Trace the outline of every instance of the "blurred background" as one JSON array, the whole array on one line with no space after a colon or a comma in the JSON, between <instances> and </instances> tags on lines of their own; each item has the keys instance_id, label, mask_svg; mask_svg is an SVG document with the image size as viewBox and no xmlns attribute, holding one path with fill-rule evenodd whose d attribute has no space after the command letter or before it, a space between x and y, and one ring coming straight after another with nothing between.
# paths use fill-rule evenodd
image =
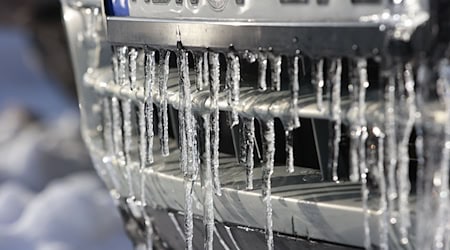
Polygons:
<instances>
[{"instance_id":1,"label":"blurred background","mask_svg":"<svg viewBox=\"0 0 450 250\"><path fill-rule=\"evenodd\" d=\"M79 117L75 86L62 19L59 0L16 0L14 1L0 1L0 242L0 250L68 250L83 249L88 250L117 249L124 250L133 248L125 234L119 214L109 194L95 173L88 154L81 139L79 129Z\"/></svg>"}]
</instances>

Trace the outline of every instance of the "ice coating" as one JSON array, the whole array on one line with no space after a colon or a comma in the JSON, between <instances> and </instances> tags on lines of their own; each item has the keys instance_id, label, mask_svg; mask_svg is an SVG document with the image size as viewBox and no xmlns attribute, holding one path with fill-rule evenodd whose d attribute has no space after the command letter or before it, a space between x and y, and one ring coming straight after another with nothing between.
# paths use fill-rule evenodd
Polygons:
<instances>
[{"instance_id":1,"label":"ice coating","mask_svg":"<svg viewBox=\"0 0 450 250\"><path fill-rule=\"evenodd\" d=\"M211 114L211 144L212 148L211 153L212 157L213 179L214 188L217 195L221 195L221 188L219 176L219 113L218 100L220 85L220 70L219 53L210 53L209 58L211 68L210 69L211 72L210 93L211 106L214 108Z\"/></svg>"},{"instance_id":2,"label":"ice coating","mask_svg":"<svg viewBox=\"0 0 450 250\"><path fill-rule=\"evenodd\" d=\"M123 158L123 142L122 119L120 107L120 102L117 97L113 96L111 99L112 126L113 136L114 150L114 154L119 158ZM120 85L118 54L116 50L112 57L114 84Z\"/></svg>"},{"instance_id":3,"label":"ice coating","mask_svg":"<svg viewBox=\"0 0 450 250\"><path fill-rule=\"evenodd\" d=\"M262 190L263 200L265 201L266 223L265 229L267 249L274 249L273 236L273 225L272 214L271 191L271 177L273 173L274 168L275 146L275 133L274 120L264 121L262 126L263 132L263 146L264 152L263 175L263 186Z\"/></svg>"},{"instance_id":4,"label":"ice coating","mask_svg":"<svg viewBox=\"0 0 450 250\"><path fill-rule=\"evenodd\" d=\"M235 107L239 104L240 86L240 82L241 78L240 73L240 66L239 57L233 53L229 53L228 56L228 67L227 71L229 75L229 81L228 85L229 89L229 94L228 103L232 108L232 118L231 127L235 126L239 124L239 116L235 109Z\"/></svg>"},{"instance_id":5,"label":"ice coating","mask_svg":"<svg viewBox=\"0 0 450 250\"><path fill-rule=\"evenodd\" d=\"M111 99L107 97L104 97L102 101L102 106L103 132L104 148L107 153L111 156L114 155L114 146L113 133L112 124L111 103Z\"/></svg>"},{"instance_id":6,"label":"ice coating","mask_svg":"<svg viewBox=\"0 0 450 250\"><path fill-rule=\"evenodd\" d=\"M259 70L258 77L258 88L262 91L268 90L267 89L267 81L266 77L267 67L267 63L268 61L266 53L262 52L259 52L257 62L258 60L258 72Z\"/></svg>"},{"instance_id":7,"label":"ice coating","mask_svg":"<svg viewBox=\"0 0 450 250\"><path fill-rule=\"evenodd\" d=\"M403 245L409 243L408 234L408 230L410 226L409 196L410 191L409 172L409 152L408 148L411 134L414 127L416 113L415 100L415 83L413 78L410 64L406 64L403 73L403 79L399 82L404 84L404 89L406 93L401 94L406 96L400 98L404 100L403 108L399 114L403 123L404 124L399 124L398 128L399 140L397 149L398 151L398 159L397 174L399 221L400 241Z\"/></svg>"},{"instance_id":8,"label":"ice coating","mask_svg":"<svg viewBox=\"0 0 450 250\"><path fill-rule=\"evenodd\" d=\"M240 143L240 162L245 163L246 179L246 190L253 190L253 178L254 158L255 136L255 127L254 118L246 118L245 116L242 120L241 130Z\"/></svg>"},{"instance_id":9,"label":"ice coating","mask_svg":"<svg viewBox=\"0 0 450 250\"><path fill-rule=\"evenodd\" d=\"M203 90L204 86L204 80L203 82L204 72L203 74L204 61L203 54L199 54L201 55L196 55L195 60L196 79L196 86L197 90Z\"/></svg>"},{"instance_id":10,"label":"ice coating","mask_svg":"<svg viewBox=\"0 0 450 250\"><path fill-rule=\"evenodd\" d=\"M169 51L160 50L159 71L159 93L160 97L158 115L159 116L158 123L159 136L161 148L161 153L164 157L169 155L169 129L168 114L167 91L167 83L169 75L169 70L170 70L169 66L170 56L171 52Z\"/></svg>"},{"instance_id":11,"label":"ice coating","mask_svg":"<svg viewBox=\"0 0 450 250\"><path fill-rule=\"evenodd\" d=\"M319 59L317 63L315 68L316 70L315 74L316 94L316 100L318 109L321 111L324 109L323 102L323 97L324 77L324 59Z\"/></svg>"},{"instance_id":12,"label":"ice coating","mask_svg":"<svg viewBox=\"0 0 450 250\"><path fill-rule=\"evenodd\" d=\"M153 128L153 103L152 92L153 86L156 80L156 72L155 55L155 51L146 51L145 55L144 74L144 102L139 104L139 107L140 143L141 168L148 166L153 162L153 139L154 135Z\"/></svg>"},{"instance_id":13,"label":"ice coating","mask_svg":"<svg viewBox=\"0 0 450 250\"><path fill-rule=\"evenodd\" d=\"M382 78L387 79L385 93L385 116L375 122L370 115L373 98L366 103L366 90L369 84L368 80L367 63L365 59L350 61L350 70L352 87L350 109L346 116L342 116L341 104L343 109L347 107L347 102L345 98L341 101L341 85L342 63L340 58L334 58L327 62L327 86L330 82L330 102L323 100L325 105L329 106L330 118L333 122L333 135L330 139L333 158L330 159L332 179L338 182L337 169L337 162L339 154L339 144L341 123L349 122L351 133L351 181L361 181L362 200L364 215L364 221L365 247L369 248L378 243L379 249L388 249L393 232L391 228L400 234L399 242L405 244L411 242L413 238L409 238L408 233L410 225L409 183L408 177L409 160L408 143L418 115L418 108L414 84L413 66L407 63L399 66L382 73ZM437 228L431 230L432 242L426 238L426 244L420 244L416 246L429 246L436 249L445 249L448 243L448 229L446 224L448 209L448 204L444 203L447 198L447 187L441 183L446 183L447 155L447 138L443 138L442 130L439 138L431 138L427 130L424 136L419 133L416 141L417 157L422 166L432 165L437 167L422 177L422 182L429 186L428 194L433 192L437 195L433 198L418 200L428 202L436 205L418 205L418 207L425 207L437 214L433 220ZM185 148L187 162L191 161L194 168L198 167L198 156L197 143L203 143L198 141L195 128L197 122L194 118L193 110L188 111L188 96L193 88L187 89L184 79L188 78L189 70L187 60L187 54L180 60L184 62L181 79L183 89L179 108L182 115L180 119L184 133L180 133L180 142L183 135L185 142L194 142L190 145L180 146ZM245 116L238 117L241 129L239 162L246 166L247 189L253 189L253 164L255 142L254 129L254 118ZM211 249L214 229L214 209L210 210L213 199L206 201L213 196L214 175L212 170L210 174L211 184L204 185L204 192L207 186L211 187L210 193L204 193L204 223L206 230L210 234L205 239L205 248ZM214 90L218 72L216 62L215 53L207 52L195 62L197 67L202 67L202 72L196 72L197 79L204 80L205 54L208 60L208 82L211 89L210 99L206 101L214 105ZM297 114L294 110L298 108L298 60L300 56L289 62L297 60L291 68L291 83L295 83L297 77L297 84L291 84L292 97L290 113L292 117L286 116L283 121L287 128L292 127ZM202 127L208 134L210 155L214 154L214 134L218 134L213 125L219 119L213 120L214 113L199 111L202 118ZM378 211L369 210L369 201L368 177L369 169L375 183L375 187L379 188ZM438 93L442 106L446 105L447 97L445 88L447 80L444 67L439 78ZM292 130L286 130L286 148L288 155L286 162L288 167L293 166L293 146ZM263 163L264 197L267 198L270 181L266 181L270 175L265 159ZM439 156L432 160L428 156L424 159L424 150L433 151L424 147L424 143L432 144L434 142L438 145L433 148ZM232 106L232 76L227 81L228 93L219 93L220 98L230 98L228 104ZM373 221L378 223L379 234L375 236L374 231L370 239L369 214L375 217ZM365 139L368 135L369 125L371 134L375 136L375 142L366 146ZM125 72L127 81L132 85L132 68L129 62L129 72ZM104 135L105 149L111 148L111 139ZM263 130L268 130L267 120L272 117L263 117ZM112 111L111 126L114 132L114 123L121 119L115 119ZM108 130L108 122L104 119L103 124L104 134ZM368 155L366 160L366 151L376 151L376 157ZM432 129L442 129L443 125L432 124ZM102 102L104 113L108 108L108 102ZM207 169L213 170L211 155ZM425 223L424 229L417 231L422 233L431 226ZM191 139L188 139L188 127L192 127ZM268 53L269 66L273 66L271 55ZM190 173L187 163L182 173ZM192 178L186 184L186 191L193 182ZM117 117L123 115L126 120L126 114L119 111ZM266 214L272 211L266 203ZM110 98L110 110L113 111L113 102ZM265 145L263 157L268 158ZM236 56L231 58L227 53L227 59L240 59ZM227 69L231 71L233 67L232 62ZM432 182L428 176L431 172L433 176ZM121 79L119 74L115 74L116 79ZM422 212L428 217L432 213ZM267 217L267 228L271 227ZM114 72L120 72L118 65ZM433 152L426 152L427 155L433 155ZM274 76L272 67L270 77ZM209 183L209 176L204 179ZM431 141L425 143L424 138ZM107 112L103 115L107 119ZM115 148L113 135L113 148ZM378 195L376 191L372 196ZM425 128L430 130L430 125ZM379 236L379 241L374 237ZM127 82L124 87L128 88ZM274 86L272 77L272 88ZM206 159L203 151L203 158ZM375 201L370 204L375 205Z\"/></svg>"},{"instance_id":14,"label":"ice coating","mask_svg":"<svg viewBox=\"0 0 450 250\"><path fill-rule=\"evenodd\" d=\"M286 157L287 155L286 164L286 170L289 174L294 172L294 162L293 139L293 129L300 127L300 120L297 114L299 91L300 87L299 86L299 56L295 56L291 59L292 61L289 70L290 78L290 82L291 100L290 107L291 119L288 123L285 131L286 143Z\"/></svg>"},{"instance_id":15,"label":"ice coating","mask_svg":"<svg viewBox=\"0 0 450 250\"><path fill-rule=\"evenodd\" d=\"M133 200L135 196L132 180L130 168L131 160L131 146L133 142L131 112L132 103L131 100L124 100L122 103L122 112L123 118L122 131L123 139L124 162L125 166L127 175L126 175L128 183L129 195L129 200ZM129 74L128 70L129 68L128 61L128 47L123 46L118 48L118 60L119 84L124 88L129 88L133 91L133 86L127 78Z\"/></svg>"},{"instance_id":16,"label":"ice coating","mask_svg":"<svg viewBox=\"0 0 450 250\"><path fill-rule=\"evenodd\" d=\"M366 159L366 140L368 136L366 116L366 90L369 86L367 70L367 62L364 58L357 61L357 71L359 77L358 98L358 112L357 117L359 129L355 132L359 134L359 147L358 149L359 167L361 183L362 205L364 216L364 230L365 238L364 245L367 250L371 247L370 227L369 222L369 213L368 202L369 190L367 186L367 181L368 169Z\"/></svg>"},{"instance_id":17,"label":"ice coating","mask_svg":"<svg viewBox=\"0 0 450 250\"><path fill-rule=\"evenodd\" d=\"M216 227L214 227L214 232L217 237L218 240L221 245L221 247L225 250L230 250L230 249L225 241L221 236Z\"/></svg>"},{"instance_id":18,"label":"ice coating","mask_svg":"<svg viewBox=\"0 0 450 250\"><path fill-rule=\"evenodd\" d=\"M331 105L330 110L333 123L333 135L331 136L332 144L332 151L331 160L329 160L330 167L332 175L332 180L336 182L339 180L338 173L339 147L340 142L341 138L341 123L342 125L341 116L341 84L342 64L341 59L337 59L333 61L331 71L330 70L332 80L331 100Z\"/></svg>"},{"instance_id":19,"label":"ice coating","mask_svg":"<svg viewBox=\"0 0 450 250\"><path fill-rule=\"evenodd\" d=\"M396 144L397 140L395 111L396 101L395 96L396 90L395 81L395 77L389 74L388 81L385 92L385 125L386 143L386 147L387 177L388 175L387 190L388 206L390 217L390 223L396 223L395 206L395 201L398 196L395 177L397 161L397 149Z\"/></svg>"},{"instance_id":20,"label":"ice coating","mask_svg":"<svg viewBox=\"0 0 450 250\"><path fill-rule=\"evenodd\" d=\"M180 163L184 178L185 196L185 226L184 230L186 241L186 249L192 249L193 229L193 212L192 208L193 204L193 187L198 171L198 159L195 159L197 155L196 143L193 142L196 140L195 125L195 121L192 111L191 88L189 77L188 53L183 50L180 50L178 56L178 64L180 79L180 88L179 121L179 126L180 142L181 156Z\"/></svg>"},{"instance_id":21,"label":"ice coating","mask_svg":"<svg viewBox=\"0 0 450 250\"><path fill-rule=\"evenodd\" d=\"M132 89L136 89L137 69L137 63L138 53L136 49L134 48L130 48L129 51L129 74L130 88Z\"/></svg>"},{"instance_id":22,"label":"ice coating","mask_svg":"<svg viewBox=\"0 0 450 250\"><path fill-rule=\"evenodd\" d=\"M205 88L209 86L210 79L209 66L209 54L206 50L203 54L203 83L202 81L203 85L202 88Z\"/></svg>"},{"instance_id":23,"label":"ice coating","mask_svg":"<svg viewBox=\"0 0 450 250\"><path fill-rule=\"evenodd\" d=\"M231 240L233 245L236 250L240 250L240 248L237 243L234 237L230 228L231 227L225 226L225 229L228 235Z\"/></svg>"},{"instance_id":24,"label":"ice coating","mask_svg":"<svg viewBox=\"0 0 450 250\"><path fill-rule=\"evenodd\" d=\"M293 130L287 130L285 131L286 149L287 158L286 161L286 171L289 173L293 173L295 169L294 168L294 152L293 148L294 142L294 137Z\"/></svg>"},{"instance_id":25,"label":"ice coating","mask_svg":"<svg viewBox=\"0 0 450 250\"><path fill-rule=\"evenodd\" d=\"M269 55L270 66L271 72L271 89L275 91L280 91L281 89L281 81L282 61L282 57L278 55L273 55L275 54L271 53Z\"/></svg>"},{"instance_id":26,"label":"ice coating","mask_svg":"<svg viewBox=\"0 0 450 250\"><path fill-rule=\"evenodd\" d=\"M437 82L438 86L438 94L441 100L444 105L447 118L444 125L444 140L439 167L433 177L433 183L438 192L437 217L437 226L433 245L434 249L446 249L450 248L449 241L450 240L448 235L449 231L448 225L449 215L449 171L450 149L450 74L450 68L448 60L445 59L440 62L439 69L439 78Z\"/></svg>"},{"instance_id":27,"label":"ice coating","mask_svg":"<svg viewBox=\"0 0 450 250\"><path fill-rule=\"evenodd\" d=\"M204 204L203 224L205 228L204 249L213 249L214 222L214 210L213 197L214 193L213 184L211 164L211 144L210 142L211 136L210 114L205 114L201 116L203 120L204 138L204 142L203 163L203 176L204 180L203 184L204 196Z\"/></svg>"},{"instance_id":28,"label":"ice coating","mask_svg":"<svg viewBox=\"0 0 450 250\"><path fill-rule=\"evenodd\" d=\"M379 201L379 213L380 213L378 222L379 230L379 248L382 250L387 250L389 247L389 218L387 206L386 187L386 178L384 168L384 139L385 135L383 133L378 127L373 127L372 132L377 140L377 145L376 143L377 151L376 167L377 173L377 180L379 187L380 196Z\"/></svg>"}]
</instances>

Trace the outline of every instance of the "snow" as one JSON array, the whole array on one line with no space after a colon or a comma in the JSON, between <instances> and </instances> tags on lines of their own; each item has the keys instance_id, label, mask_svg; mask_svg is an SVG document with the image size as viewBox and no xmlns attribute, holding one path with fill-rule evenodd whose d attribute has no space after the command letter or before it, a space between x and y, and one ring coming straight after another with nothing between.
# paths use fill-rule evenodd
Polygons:
<instances>
[{"instance_id":1,"label":"snow","mask_svg":"<svg viewBox=\"0 0 450 250\"><path fill-rule=\"evenodd\" d=\"M43 73L36 60L28 37L23 31L0 28L0 52L2 56L0 66L0 130L0 250L68 250L85 249L89 250L116 249L132 249L131 243L126 236L119 214L108 192L93 170L89 157L79 135L79 122L76 102L65 98L56 85Z\"/></svg>"}]
</instances>

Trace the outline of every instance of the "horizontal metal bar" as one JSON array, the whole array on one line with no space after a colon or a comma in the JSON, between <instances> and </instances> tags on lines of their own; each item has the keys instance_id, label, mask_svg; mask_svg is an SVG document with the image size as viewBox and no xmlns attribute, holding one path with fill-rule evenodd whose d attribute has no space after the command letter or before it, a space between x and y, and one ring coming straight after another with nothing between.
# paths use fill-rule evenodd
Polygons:
<instances>
[{"instance_id":1,"label":"horizontal metal bar","mask_svg":"<svg viewBox=\"0 0 450 250\"><path fill-rule=\"evenodd\" d=\"M240 88L240 97L239 104L234 107L236 112L241 116L248 117L255 117L262 120L274 118L278 118L283 122L290 122L292 118L292 114L290 110L291 100L291 96L289 91L260 91L256 89L248 87ZM144 99L144 92L142 87L132 90L128 87L120 86L114 83L112 79L112 70L109 68L101 68L90 74L86 74L84 78L86 85L94 89L97 93L105 95L114 96L124 99L141 103ZM310 94L308 95L301 95L298 100L297 115L302 118L323 119L330 120L330 102L324 97L322 110L317 106L315 95ZM426 103L421 109L423 110L422 115L423 123L436 125L446 123L447 115L443 105L435 101L436 102ZM382 126L384 121L384 108L383 99L369 99L366 102L366 118L368 122L377 125ZM209 91L198 91L192 88L192 107L194 111L200 113L209 112L213 110L209 98ZM168 104L177 109L179 102L179 76L177 70L173 69L169 75L167 92ZM356 118L357 113L351 110L351 101L348 96L342 96L341 105L342 110L341 115L342 121L346 123ZM218 103L220 111L232 111L232 107L228 103L227 92L223 91L219 93L219 99ZM158 86L156 83L152 92L154 102L158 104L160 99ZM442 129L441 125L428 128L429 131ZM142 79L137 79L139 86L143 86ZM191 73L191 80L192 82L196 79ZM369 98L372 93L368 93Z\"/></svg>"},{"instance_id":2,"label":"horizontal metal bar","mask_svg":"<svg viewBox=\"0 0 450 250\"><path fill-rule=\"evenodd\" d=\"M379 29L379 25L370 23L329 23L325 22L315 23L273 23L251 22L219 22L180 20L168 20L124 17L107 17L107 35L110 43L132 45L145 45L168 48L177 48L177 32L181 33L181 42L186 48L197 49L203 49L228 50L231 45L237 50L256 50L260 48L267 49L271 48L278 53L292 54L299 50L310 56L365 56L370 57L383 51L385 47L386 32Z\"/></svg>"}]
</instances>

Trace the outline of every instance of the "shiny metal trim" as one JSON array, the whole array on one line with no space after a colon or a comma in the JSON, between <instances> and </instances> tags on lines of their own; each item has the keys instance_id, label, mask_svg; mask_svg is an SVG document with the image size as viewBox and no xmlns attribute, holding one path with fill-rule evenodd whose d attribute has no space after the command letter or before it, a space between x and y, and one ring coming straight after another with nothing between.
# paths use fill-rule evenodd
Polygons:
<instances>
[{"instance_id":1,"label":"shiny metal trim","mask_svg":"<svg viewBox=\"0 0 450 250\"><path fill-rule=\"evenodd\" d=\"M107 17L107 36L109 41L114 44L139 45L148 45L153 47L176 48L177 44L177 32L181 32L181 40L184 47L192 49L203 49L208 48L216 50L228 50L231 46L238 51L264 49L271 49L278 53L292 54L299 50L310 56L372 56L383 51L385 47L386 31L380 31L378 24L353 22L339 23L325 22L309 23L287 22L229 22L208 21L176 20L123 17Z\"/></svg>"}]
</instances>

